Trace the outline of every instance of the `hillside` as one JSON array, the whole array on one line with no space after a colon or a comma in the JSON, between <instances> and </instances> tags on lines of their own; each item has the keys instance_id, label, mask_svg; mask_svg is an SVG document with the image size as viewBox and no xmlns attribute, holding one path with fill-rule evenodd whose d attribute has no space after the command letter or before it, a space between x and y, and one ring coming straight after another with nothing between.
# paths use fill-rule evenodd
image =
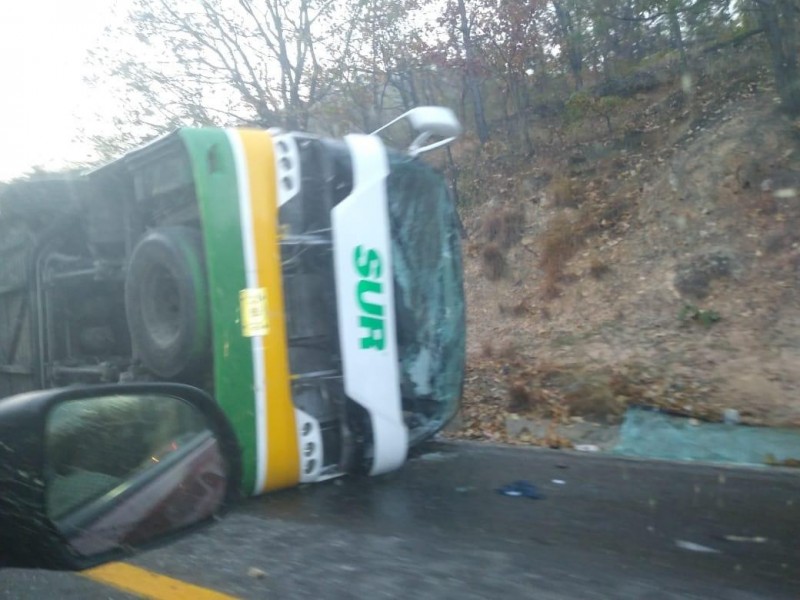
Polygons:
<instances>
[{"instance_id":1,"label":"hillside","mask_svg":"<svg viewBox=\"0 0 800 600\"><path fill-rule=\"evenodd\" d=\"M748 46L700 56L691 75L665 62L629 77L627 81L648 80L646 87L608 104L605 114L587 109L575 120L562 113L539 118L537 130L552 133L537 140L537 153L528 160L509 160L501 146L473 151L474 179L485 185L486 202L464 207L466 288L468 303L468 367L464 407L454 435L470 438L564 445L559 427L575 421L618 423L627 405L657 406L703 419L719 420L725 409L737 409L743 423L800 426L800 152L798 124L781 115L771 80ZM523 417L547 424L547 435L508 436L507 420ZM470 161L468 142L460 150L461 163Z\"/></svg>"}]
</instances>

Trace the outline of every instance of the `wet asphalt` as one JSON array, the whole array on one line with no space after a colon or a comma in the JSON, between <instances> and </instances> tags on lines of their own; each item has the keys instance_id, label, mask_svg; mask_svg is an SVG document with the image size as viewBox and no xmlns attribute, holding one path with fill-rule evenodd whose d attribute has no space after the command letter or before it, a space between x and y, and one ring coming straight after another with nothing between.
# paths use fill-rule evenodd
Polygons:
<instances>
[{"instance_id":1,"label":"wet asphalt","mask_svg":"<svg viewBox=\"0 0 800 600\"><path fill-rule=\"evenodd\" d=\"M426 447L399 472L380 477L340 479L244 501L217 522L173 543L135 556L127 562L241 598L296 598L611 599L800 599L800 470L735 468L625 459L569 452L460 443L434 443ZM0 569L0 598L127 598L133 597L70 574ZM539 498L501 496L495 489L518 479L534 484Z\"/></svg>"}]
</instances>

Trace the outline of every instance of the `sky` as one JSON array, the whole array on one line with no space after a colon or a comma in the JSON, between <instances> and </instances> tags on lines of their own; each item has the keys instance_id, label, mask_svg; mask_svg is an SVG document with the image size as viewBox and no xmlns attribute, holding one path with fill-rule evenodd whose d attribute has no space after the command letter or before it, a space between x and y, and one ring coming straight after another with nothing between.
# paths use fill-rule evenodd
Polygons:
<instances>
[{"instance_id":1,"label":"sky","mask_svg":"<svg viewBox=\"0 0 800 600\"><path fill-rule=\"evenodd\" d=\"M76 141L80 126L91 122L90 114L114 111L113 103L94 92L84 82L86 53L97 41L112 18L113 0L1 0L0 8L0 182L28 172L34 167L60 168L91 159L91 147Z\"/></svg>"}]
</instances>

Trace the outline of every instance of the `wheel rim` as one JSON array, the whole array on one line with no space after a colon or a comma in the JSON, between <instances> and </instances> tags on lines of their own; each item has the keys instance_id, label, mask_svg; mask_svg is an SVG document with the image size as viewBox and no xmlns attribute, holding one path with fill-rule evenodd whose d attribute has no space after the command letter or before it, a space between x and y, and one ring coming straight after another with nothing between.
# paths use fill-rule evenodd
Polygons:
<instances>
[{"instance_id":1,"label":"wheel rim","mask_svg":"<svg viewBox=\"0 0 800 600\"><path fill-rule=\"evenodd\" d=\"M146 291L141 298L142 316L144 324L153 342L162 348L169 347L179 336L181 328L181 303L178 283L172 273L164 267L154 265L148 274L143 287Z\"/></svg>"}]
</instances>

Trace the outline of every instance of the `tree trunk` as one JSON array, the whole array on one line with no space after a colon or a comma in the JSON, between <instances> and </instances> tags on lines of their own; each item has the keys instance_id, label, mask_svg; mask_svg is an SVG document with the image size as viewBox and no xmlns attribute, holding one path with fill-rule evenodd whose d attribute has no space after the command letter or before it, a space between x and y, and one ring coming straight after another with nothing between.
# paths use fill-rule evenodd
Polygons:
<instances>
[{"instance_id":1,"label":"tree trunk","mask_svg":"<svg viewBox=\"0 0 800 600\"><path fill-rule=\"evenodd\" d=\"M765 31L772 56L774 77L784 110L794 116L800 115L800 80L798 70L798 42L796 26L798 9L794 0L757 0L761 24Z\"/></svg>"},{"instance_id":2,"label":"tree trunk","mask_svg":"<svg viewBox=\"0 0 800 600\"><path fill-rule=\"evenodd\" d=\"M682 70L686 70L688 64L680 21L674 1L670 5L668 17L670 29L670 33L675 47L679 53Z\"/></svg>"},{"instance_id":3,"label":"tree trunk","mask_svg":"<svg viewBox=\"0 0 800 600\"><path fill-rule=\"evenodd\" d=\"M480 91L480 87L474 72L475 52L471 35L470 26L466 11L465 0L457 0L457 7L460 21L459 26L462 36L466 64L465 71L465 81L472 104L477 133L481 144L485 143L489 138L489 132L485 119L484 108Z\"/></svg>"},{"instance_id":4,"label":"tree trunk","mask_svg":"<svg viewBox=\"0 0 800 600\"><path fill-rule=\"evenodd\" d=\"M552 1L557 21L563 38L568 61L569 67L574 79L576 90L583 89L582 71L583 65L583 51L579 39L581 32L576 29L573 18L568 9L561 1L553 0Z\"/></svg>"}]
</instances>

